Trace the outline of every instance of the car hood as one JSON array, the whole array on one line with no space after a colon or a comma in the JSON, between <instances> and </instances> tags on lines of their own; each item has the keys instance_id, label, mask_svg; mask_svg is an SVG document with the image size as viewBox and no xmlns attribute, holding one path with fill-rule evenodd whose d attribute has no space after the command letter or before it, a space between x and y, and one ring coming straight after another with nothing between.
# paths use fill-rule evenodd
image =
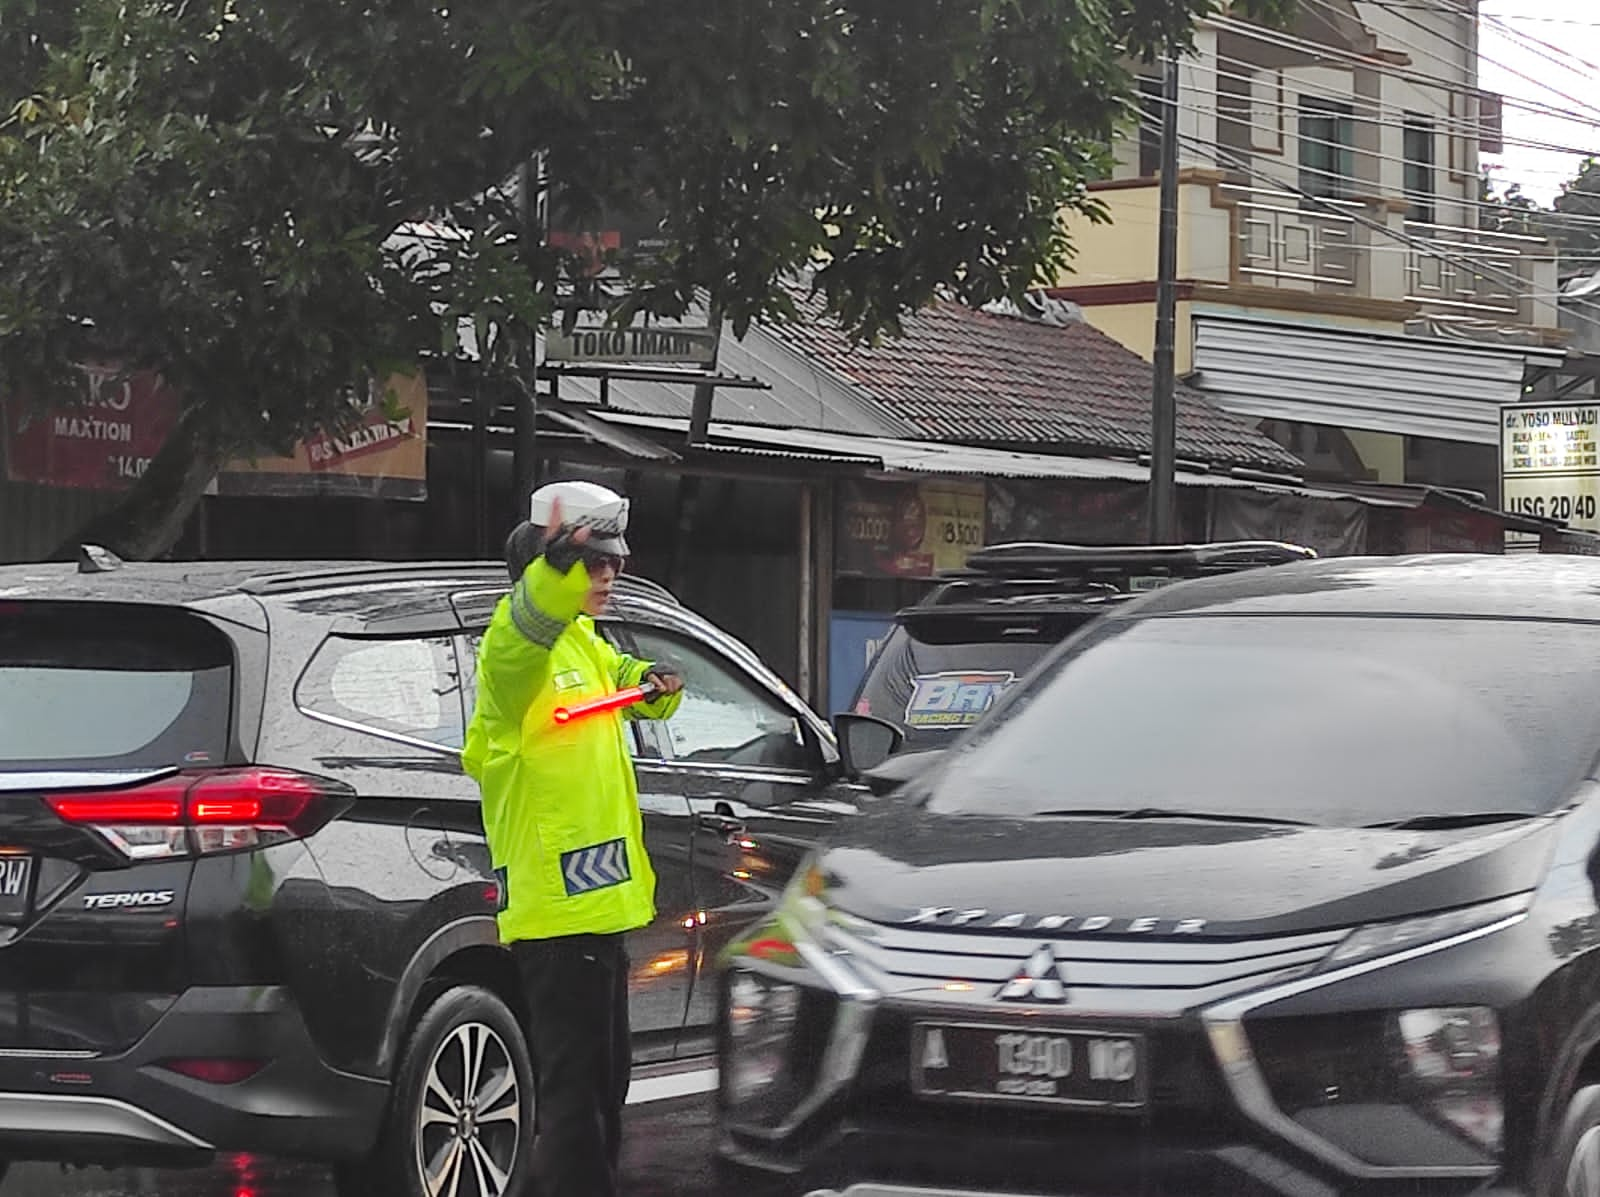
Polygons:
<instances>
[{"instance_id":1,"label":"car hood","mask_svg":"<svg viewBox=\"0 0 1600 1197\"><path fill-rule=\"evenodd\" d=\"M909 802L890 802L857 818L819 855L831 905L875 922L990 928L1056 928L1063 934L1083 932L1265 936L1383 921L1476 903L1534 889L1545 871L1559 819L1549 818L1444 832L1258 826L1181 820L1125 822L1093 818L1009 819L935 815Z\"/></svg>"}]
</instances>

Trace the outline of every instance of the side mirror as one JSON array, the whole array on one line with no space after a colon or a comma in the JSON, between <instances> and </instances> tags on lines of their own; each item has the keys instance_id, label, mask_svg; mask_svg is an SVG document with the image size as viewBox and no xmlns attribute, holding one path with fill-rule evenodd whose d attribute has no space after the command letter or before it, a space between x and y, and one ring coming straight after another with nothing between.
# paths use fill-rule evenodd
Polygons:
<instances>
[{"instance_id":1,"label":"side mirror","mask_svg":"<svg viewBox=\"0 0 1600 1197\"><path fill-rule=\"evenodd\" d=\"M927 774L944 754L944 749L896 754L878 767L865 773L861 779L871 794L878 796L886 795Z\"/></svg>"},{"instance_id":2,"label":"side mirror","mask_svg":"<svg viewBox=\"0 0 1600 1197\"><path fill-rule=\"evenodd\" d=\"M896 752L904 744L904 733L896 726L874 716L849 713L835 714L833 721L842 759L847 775L858 777L880 765Z\"/></svg>"}]
</instances>

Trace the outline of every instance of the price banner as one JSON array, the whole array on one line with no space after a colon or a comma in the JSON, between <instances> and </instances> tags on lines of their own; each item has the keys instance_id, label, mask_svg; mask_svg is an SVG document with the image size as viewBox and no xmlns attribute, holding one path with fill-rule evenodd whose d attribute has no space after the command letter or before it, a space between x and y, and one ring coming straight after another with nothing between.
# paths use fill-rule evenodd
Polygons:
<instances>
[{"instance_id":1,"label":"price banner","mask_svg":"<svg viewBox=\"0 0 1600 1197\"><path fill-rule=\"evenodd\" d=\"M1589 403L1507 405L1501 409L1502 502L1505 509L1513 513L1561 521L1576 529L1600 530L1600 405Z\"/></svg>"},{"instance_id":2,"label":"price banner","mask_svg":"<svg viewBox=\"0 0 1600 1197\"><path fill-rule=\"evenodd\" d=\"M867 483L851 481L841 485L837 526L837 561L840 572L867 576L928 577L939 571L962 567L970 555L985 544L986 492L983 484L940 480L920 483Z\"/></svg>"}]
</instances>

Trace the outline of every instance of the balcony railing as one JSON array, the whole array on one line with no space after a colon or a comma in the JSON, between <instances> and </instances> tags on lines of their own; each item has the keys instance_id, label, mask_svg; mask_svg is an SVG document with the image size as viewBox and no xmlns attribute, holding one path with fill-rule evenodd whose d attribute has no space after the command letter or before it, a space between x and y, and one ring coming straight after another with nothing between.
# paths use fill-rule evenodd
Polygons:
<instances>
[{"instance_id":1,"label":"balcony railing","mask_svg":"<svg viewBox=\"0 0 1600 1197\"><path fill-rule=\"evenodd\" d=\"M1555 273L1552 265L1548 282L1541 283L1539 265L1550 262L1552 252L1547 242L1537 238L1407 220L1404 230L1413 244L1406 245L1406 298L1437 314L1530 322L1531 298L1541 286L1553 291Z\"/></svg>"},{"instance_id":2,"label":"balcony railing","mask_svg":"<svg viewBox=\"0 0 1600 1197\"><path fill-rule=\"evenodd\" d=\"M1304 210L1294 205L1295 196L1267 196L1240 198L1238 226L1240 242L1238 261L1239 281L1306 290L1351 291L1359 286L1357 251L1362 231L1354 216Z\"/></svg>"},{"instance_id":3,"label":"balcony railing","mask_svg":"<svg viewBox=\"0 0 1600 1197\"><path fill-rule=\"evenodd\" d=\"M1237 250L1232 263L1233 282L1296 291L1414 302L1430 315L1538 325L1555 325L1556 268L1549 244L1540 238L1408 220L1389 205L1363 201L1321 201L1313 205L1295 194L1224 184L1215 189L1221 203L1236 209Z\"/></svg>"}]
</instances>

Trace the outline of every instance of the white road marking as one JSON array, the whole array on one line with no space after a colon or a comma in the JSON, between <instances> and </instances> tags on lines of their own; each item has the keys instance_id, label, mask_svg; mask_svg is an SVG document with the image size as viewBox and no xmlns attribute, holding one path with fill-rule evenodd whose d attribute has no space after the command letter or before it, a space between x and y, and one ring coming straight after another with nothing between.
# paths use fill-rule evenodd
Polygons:
<instances>
[{"instance_id":1,"label":"white road marking","mask_svg":"<svg viewBox=\"0 0 1600 1197\"><path fill-rule=\"evenodd\" d=\"M711 1092L717 1087L718 1073L714 1067L691 1071L639 1078L632 1081L626 1101L627 1105L645 1104Z\"/></svg>"}]
</instances>

